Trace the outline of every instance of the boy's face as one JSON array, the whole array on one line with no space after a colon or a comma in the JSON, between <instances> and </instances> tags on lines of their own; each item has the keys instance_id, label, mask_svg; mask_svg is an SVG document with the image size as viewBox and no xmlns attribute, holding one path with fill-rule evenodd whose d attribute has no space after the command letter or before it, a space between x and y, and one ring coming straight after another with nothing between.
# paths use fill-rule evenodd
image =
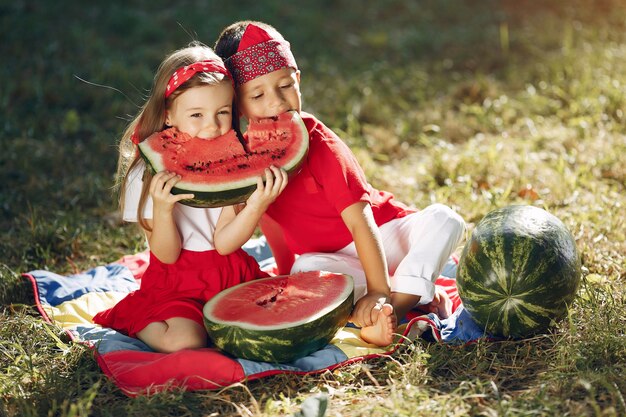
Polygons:
<instances>
[{"instance_id":1,"label":"boy's face","mask_svg":"<svg viewBox=\"0 0 626 417\"><path fill-rule=\"evenodd\" d=\"M234 92L230 82L222 82L218 84L194 87L185 91L174 99L170 109L166 113L166 123L170 126L174 126L179 130L192 136L204 139L212 139L228 132L232 127L232 103Z\"/></svg>"},{"instance_id":2,"label":"boy's face","mask_svg":"<svg viewBox=\"0 0 626 417\"><path fill-rule=\"evenodd\" d=\"M239 87L237 97L239 109L243 115L249 120L256 120L276 116L288 111L301 111L301 94L299 88L300 76L300 72L290 68L283 68L256 78L243 84Z\"/></svg>"}]
</instances>

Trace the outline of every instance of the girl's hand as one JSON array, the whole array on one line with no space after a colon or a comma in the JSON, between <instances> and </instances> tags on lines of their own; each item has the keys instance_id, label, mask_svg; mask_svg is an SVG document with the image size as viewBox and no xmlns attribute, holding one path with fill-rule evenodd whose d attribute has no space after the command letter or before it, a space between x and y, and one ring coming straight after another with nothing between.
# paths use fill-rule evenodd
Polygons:
<instances>
[{"instance_id":1,"label":"girl's hand","mask_svg":"<svg viewBox=\"0 0 626 417\"><path fill-rule=\"evenodd\" d=\"M384 295L385 294L368 293L357 301L352 312L350 319L351 322L360 327L371 326L375 323L377 316L378 310L374 308L390 302L390 298Z\"/></svg>"},{"instance_id":2,"label":"girl's hand","mask_svg":"<svg viewBox=\"0 0 626 417\"><path fill-rule=\"evenodd\" d=\"M265 176L266 180L265 185L261 177L258 178L257 183L257 188L247 201L246 205L255 210L263 213L271 203L280 195L287 185L288 181L287 173L284 169L271 166L265 169Z\"/></svg>"},{"instance_id":3,"label":"girl's hand","mask_svg":"<svg viewBox=\"0 0 626 417\"><path fill-rule=\"evenodd\" d=\"M170 193L172 189L180 180L182 176L166 171L161 171L152 178L149 191L153 201L155 211L172 212L175 203L181 200L193 198L194 194L181 194L175 195Z\"/></svg>"}]
</instances>

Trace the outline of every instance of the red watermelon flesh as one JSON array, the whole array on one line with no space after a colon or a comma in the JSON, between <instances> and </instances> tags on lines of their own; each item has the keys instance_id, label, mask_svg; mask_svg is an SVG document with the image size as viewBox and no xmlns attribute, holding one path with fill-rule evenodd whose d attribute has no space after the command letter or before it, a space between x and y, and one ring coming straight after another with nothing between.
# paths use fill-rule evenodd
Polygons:
<instances>
[{"instance_id":1,"label":"red watermelon flesh","mask_svg":"<svg viewBox=\"0 0 626 417\"><path fill-rule=\"evenodd\" d=\"M201 183L208 172L216 180L224 180L229 178L228 165L230 159L238 159L245 158L246 153L244 147L239 141L234 130L231 130L225 134L213 139L203 139L191 136L173 127L157 133L145 140L152 150L161 154L163 169L180 174L185 182Z\"/></svg>"},{"instance_id":2,"label":"red watermelon flesh","mask_svg":"<svg viewBox=\"0 0 626 417\"><path fill-rule=\"evenodd\" d=\"M329 307L328 300L340 297L346 291L347 282L334 279L334 274L328 273L312 272L314 273L303 273L266 280L258 280L251 284L232 291L229 296L217 301L214 306L213 316L215 320L246 323L246 325L263 327L269 323L273 328L287 322L291 324L311 319L315 314L323 315Z\"/></svg>"},{"instance_id":3,"label":"red watermelon flesh","mask_svg":"<svg viewBox=\"0 0 626 417\"><path fill-rule=\"evenodd\" d=\"M258 178L264 176L265 169L272 165L284 168L290 176L297 173L308 151L308 130L297 112L288 112L273 120L251 122L248 128L248 138L245 145L240 142L235 132L231 130L224 135L211 139L203 139L191 136L172 128L154 134L142 141L138 146L140 153L154 173L165 170L181 175L181 179L172 190L172 194L193 193L196 198L181 201L181 203L197 207L219 207L243 202L255 191Z\"/></svg>"},{"instance_id":4,"label":"red watermelon flesh","mask_svg":"<svg viewBox=\"0 0 626 417\"><path fill-rule=\"evenodd\" d=\"M288 144L291 140L291 117L290 113L285 113L274 118L269 118L263 119L250 123L249 127L246 133L246 137L248 149L252 152L260 152L267 151L274 152L278 150L287 148Z\"/></svg>"}]
</instances>

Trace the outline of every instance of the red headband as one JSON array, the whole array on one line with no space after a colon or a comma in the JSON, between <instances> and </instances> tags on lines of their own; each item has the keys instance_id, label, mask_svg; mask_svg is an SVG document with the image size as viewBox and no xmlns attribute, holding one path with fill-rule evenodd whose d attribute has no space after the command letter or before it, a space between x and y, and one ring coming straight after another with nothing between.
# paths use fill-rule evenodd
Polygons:
<instances>
[{"instance_id":1,"label":"red headband","mask_svg":"<svg viewBox=\"0 0 626 417\"><path fill-rule=\"evenodd\" d=\"M194 74L201 72L213 72L222 74L232 81L232 77L221 60L204 60L177 69L171 77L168 82L165 93L165 98L167 98L181 85L190 79Z\"/></svg>"},{"instance_id":2,"label":"red headband","mask_svg":"<svg viewBox=\"0 0 626 417\"><path fill-rule=\"evenodd\" d=\"M237 52L225 60L228 66L231 68L235 85L239 86L258 77L275 71L284 68L292 68L297 70L297 65L294 57L290 49L290 44L285 40L272 38L268 32L258 26L252 24L248 24L239 44Z\"/></svg>"}]
</instances>

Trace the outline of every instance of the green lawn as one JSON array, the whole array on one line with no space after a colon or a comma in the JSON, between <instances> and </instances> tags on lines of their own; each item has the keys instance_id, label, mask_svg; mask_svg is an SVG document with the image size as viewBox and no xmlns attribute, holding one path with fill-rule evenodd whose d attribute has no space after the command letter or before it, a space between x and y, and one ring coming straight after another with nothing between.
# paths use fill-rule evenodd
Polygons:
<instances>
[{"instance_id":1,"label":"green lawn","mask_svg":"<svg viewBox=\"0 0 626 417\"><path fill-rule=\"evenodd\" d=\"M0 416L282 415L296 412L304 399L319 392L330 395L328 415L617 416L626 415L626 284L626 4L620 0L521 1L428 0L416 2L394 0L281 2L272 0L216 3L196 0L177 5L160 1L112 2L6 2L0 5L1 106L0 149ZM45 268L61 274L83 270L144 249L138 228L120 223L112 191L118 137L149 91L154 70L166 53L196 39L212 45L222 27L239 19L263 20L276 26L290 42L302 71L303 108L316 114L351 146L374 186L394 192L398 199L421 208L436 201L449 205L474 224L492 209L512 204L535 204L558 216L573 233L583 260L583 285L568 318L548 334L522 341L449 346L418 340L390 358L356 364L314 377L279 376L226 388L219 392L169 392L149 397L127 398L102 375L88 348L70 344L58 329L44 324L33 305L33 296L20 273Z\"/></svg>"}]
</instances>

